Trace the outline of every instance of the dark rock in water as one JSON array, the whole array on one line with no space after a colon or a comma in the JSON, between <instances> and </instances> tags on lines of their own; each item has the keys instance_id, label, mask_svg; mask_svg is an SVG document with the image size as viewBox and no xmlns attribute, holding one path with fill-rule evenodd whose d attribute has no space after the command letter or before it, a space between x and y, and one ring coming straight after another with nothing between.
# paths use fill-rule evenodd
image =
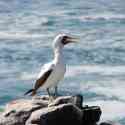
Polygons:
<instances>
[{"instance_id":1,"label":"dark rock in water","mask_svg":"<svg viewBox=\"0 0 125 125\"><path fill-rule=\"evenodd\" d=\"M78 95L76 96L65 96L59 97L50 102L48 96L45 96L35 97L30 100L26 99L22 99L10 102L10 103L6 105L5 110L0 116L0 125L71 125L90 125L90 123L92 123L91 125L94 125L99 120L101 113L101 111L99 107L82 107L83 100L82 96Z\"/></svg>"},{"instance_id":2,"label":"dark rock in water","mask_svg":"<svg viewBox=\"0 0 125 125\"><path fill-rule=\"evenodd\" d=\"M101 115L101 111L100 107L96 106L90 106L92 107L85 106L87 107L83 107L83 123L86 124L92 125L99 121Z\"/></svg>"},{"instance_id":3,"label":"dark rock in water","mask_svg":"<svg viewBox=\"0 0 125 125\"><path fill-rule=\"evenodd\" d=\"M112 125L112 124L104 122L99 125Z\"/></svg>"},{"instance_id":4,"label":"dark rock in water","mask_svg":"<svg viewBox=\"0 0 125 125\"><path fill-rule=\"evenodd\" d=\"M108 121L100 123L100 125L121 125L118 123L110 121Z\"/></svg>"},{"instance_id":5,"label":"dark rock in water","mask_svg":"<svg viewBox=\"0 0 125 125\"><path fill-rule=\"evenodd\" d=\"M75 95L77 96L73 96L74 100L74 104L80 108L82 108L83 100L83 96L81 95Z\"/></svg>"}]
</instances>

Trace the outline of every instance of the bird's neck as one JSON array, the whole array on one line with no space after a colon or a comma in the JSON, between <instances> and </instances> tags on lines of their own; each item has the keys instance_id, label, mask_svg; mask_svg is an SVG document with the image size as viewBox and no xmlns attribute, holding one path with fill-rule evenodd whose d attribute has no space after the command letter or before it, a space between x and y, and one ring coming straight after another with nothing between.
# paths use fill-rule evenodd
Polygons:
<instances>
[{"instance_id":1,"label":"bird's neck","mask_svg":"<svg viewBox=\"0 0 125 125\"><path fill-rule=\"evenodd\" d=\"M55 49L54 52L54 60L57 64L58 63L64 62L63 55L63 50L61 49Z\"/></svg>"}]
</instances>

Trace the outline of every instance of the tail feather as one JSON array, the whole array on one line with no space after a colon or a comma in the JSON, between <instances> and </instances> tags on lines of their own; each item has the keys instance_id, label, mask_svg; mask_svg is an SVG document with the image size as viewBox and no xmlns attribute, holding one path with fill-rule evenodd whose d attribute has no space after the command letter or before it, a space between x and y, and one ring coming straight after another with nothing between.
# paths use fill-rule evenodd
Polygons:
<instances>
[{"instance_id":1,"label":"tail feather","mask_svg":"<svg viewBox=\"0 0 125 125\"><path fill-rule=\"evenodd\" d=\"M36 92L34 89L31 89L27 91L24 95L28 95L27 94L31 93L31 96L33 96L37 93Z\"/></svg>"}]
</instances>

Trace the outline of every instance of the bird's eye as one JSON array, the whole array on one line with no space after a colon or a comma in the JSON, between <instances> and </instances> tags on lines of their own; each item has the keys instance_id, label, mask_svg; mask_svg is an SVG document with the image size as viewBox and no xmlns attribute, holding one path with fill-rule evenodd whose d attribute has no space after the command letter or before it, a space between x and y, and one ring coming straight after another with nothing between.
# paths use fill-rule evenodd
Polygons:
<instances>
[{"instance_id":1,"label":"bird's eye","mask_svg":"<svg viewBox=\"0 0 125 125\"><path fill-rule=\"evenodd\" d=\"M61 39L63 40L61 41L64 45L68 43L66 41L68 37L69 36L65 36Z\"/></svg>"}]
</instances>

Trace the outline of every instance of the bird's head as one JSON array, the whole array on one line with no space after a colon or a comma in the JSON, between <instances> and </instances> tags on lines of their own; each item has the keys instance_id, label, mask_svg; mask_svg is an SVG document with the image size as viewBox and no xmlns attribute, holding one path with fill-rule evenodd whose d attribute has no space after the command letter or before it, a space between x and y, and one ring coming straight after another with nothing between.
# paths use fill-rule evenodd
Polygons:
<instances>
[{"instance_id":1,"label":"bird's head","mask_svg":"<svg viewBox=\"0 0 125 125\"><path fill-rule=\"evenodd\" d=\"M66 45L70 43L75 43L76 41L77 43L76 38L74 38L66 34L59 34L59 36L58 34L54 40L53 46L56 50L56 48L59 49L57 48L62 48Z\"/></svg>"}]
</instances>

